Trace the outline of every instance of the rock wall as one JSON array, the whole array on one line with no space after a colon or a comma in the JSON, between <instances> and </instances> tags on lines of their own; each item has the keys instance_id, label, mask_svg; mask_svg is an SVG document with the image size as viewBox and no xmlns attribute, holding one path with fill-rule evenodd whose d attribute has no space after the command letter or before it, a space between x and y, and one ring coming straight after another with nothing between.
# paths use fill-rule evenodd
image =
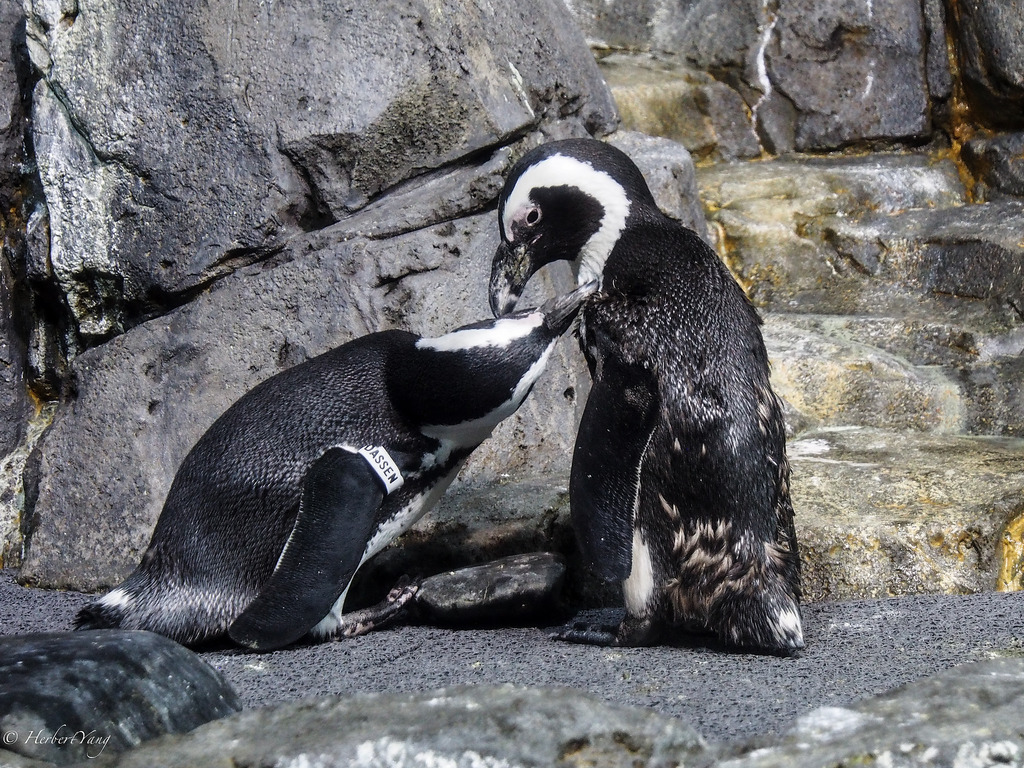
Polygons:
<instances>
[{"instance_id":1,"label":"rock wall","mask_svg":"<svg viewBox=\"0 0 1024 768\"><path fill-rule=\"evenodd\" d=\"M807 595L820 599L922 591L970 591L1023 584L1003 555L1020 551L1024 480L1012 467L1024 456L1024 243L1024 46L1016 4L951 0L620 0L531 0L511 6L406 0L367 4L182 2L160 9L105 0L28 1L0 8L0 185L0 537L0 565L20 565L23 582L96 590L122 579L141 556L178 462L204 429L241 393L284 368L366 332L397 326L432 335L487 315L485 279L496 240L494 205L503 173L525 148L548 138L588 134L610 138L637 159L665 210L707 236L767 317L766 335L794 441L794 498L805 547ZM566 341L528 404L479 451L442 507L382 560L382 569L402 569L402 552L445 566L547 545L571 551L564 491L576 424L589 381L573 343ZM534 298L568 287L570 274L553 269L534 288ZM969 479L997 464L1001 482L939 482L944 471ZM570 559L577 597L599 599Z\"/></svg>"}]
</instances>

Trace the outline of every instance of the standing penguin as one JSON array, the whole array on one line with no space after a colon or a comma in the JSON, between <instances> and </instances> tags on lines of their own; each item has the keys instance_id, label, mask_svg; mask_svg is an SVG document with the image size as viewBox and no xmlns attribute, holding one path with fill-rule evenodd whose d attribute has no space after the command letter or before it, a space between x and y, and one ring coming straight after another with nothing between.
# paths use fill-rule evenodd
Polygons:
<instances>
[{"instance_id":1,"label":"standing penguin","mask_svg":"<svg viewBox=\"0 0 1024 768\"><path fill-rule=\"evenodd\" d=\"M769 384L769 364L756 311L716 254L694 232L661 213L639 169L624 153L598 140L572 139L543 145L526 154L511 171L499 200L500 244L491 267L490 304L496 316L512 309L530 276L543 265L561 259L577 262L579 284L597 280L600 288L583 304L579 336L594 380L577 436L570 481L571 518L586 561L606 580L622 580L626 613L618 628L579 627L562 632L561 639L610 645L646 645L662 641L670 627L713 632L727 646L786 655L803 647L797 550L781 406Z\"/></svg>"},{"instance_id":2,"label":"standing penguin","mask_svg":"<svg viewBox=\"0 0 1024 768\"><path fill-rule=\"evenodd\" d=\"M557 338L569 327L590 285L534 310L468 326L434 339L398 330L369 334L265 380L233 404L197 442L178 469L142 563L122 584L81 610L74 622L79 630L109 627L152 630L185 644L196 644L228 634L234 641L261 651L282 647L308 634L316 638L371 629L375 618L342 616L347 590L357 569L428 511L449 485L470 453L522 404L544 368Z\"/></svg>"}]
</instances>

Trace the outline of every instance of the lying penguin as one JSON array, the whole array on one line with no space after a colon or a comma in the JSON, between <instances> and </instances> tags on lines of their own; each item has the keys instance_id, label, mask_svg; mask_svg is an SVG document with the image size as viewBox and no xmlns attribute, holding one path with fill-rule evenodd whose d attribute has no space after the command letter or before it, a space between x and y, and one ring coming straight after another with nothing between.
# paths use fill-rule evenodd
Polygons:
<instances>
[{"instance_id":1,"label":"lying penguin","mask_svg":"<svg viewBox=\"0 0 1024 768\"><path fill-rule=\"evenodd\" d=\"M359 567L417 521L437 502L472 451L521 405L542 372L558 337L567 330L592 286L588 285L533 310L463 327L437 338L422 338L399 329L369 334L265 380L233 404L197 442L178 469L142 563L122 584L78 612L76 629L119 628L151 630L191 646L228 635L236 642L260 651L280 648L308 635L318 638L369 631L377 620L363 610L349 622L343 612L347 589ZM389 605L397 608L411 593L396 590Z\"/></svg>"}]
</instances>

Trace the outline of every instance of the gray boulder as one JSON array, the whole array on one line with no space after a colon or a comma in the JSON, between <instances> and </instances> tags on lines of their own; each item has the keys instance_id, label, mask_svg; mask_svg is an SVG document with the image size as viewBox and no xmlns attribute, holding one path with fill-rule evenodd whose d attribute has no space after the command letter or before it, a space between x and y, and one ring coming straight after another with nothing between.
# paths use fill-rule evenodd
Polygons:
<instances>
[{"instance_id":1,"label":"gray boulder","mask_svg":"<svg viewBox=\"0 0 1024 768\"><path fill-rule=\"evenodd\" d=\"M805 426L867 426L896 431L910 430L949 433L961 432L965 428L964 408L955 375L935 365L914 365L904 358L857 338L857 333L847 333L835 319L813 316L772 314L766 318L764 335L772 365L772 385Z\"/></svg>"},{"instance_id":2,"label":"gray boulder","mask_svg":"<svg viewBox=\"0 0 1024 768\"><path fill-rule=\"evenodd\" d=\"M692 151L709 145L699 128L730 125L732 146L722 145L716 154L727 159L757 154L757 143L775 155L797 150L815 151L866 142L893 144L919 141L931 135L933 110L940 115L953 90L946 47L945 12L940 0L878 0L855 4L825 0L687 0L681 3L662 0L628 0L610 5L600 0L565 0L595 48L667 54L661 78L636 79L645 66L643 56L620 55L610 77L626 126L683 140ZM668 105L674 102L688 119L689 128ZM675 72L692 68L699 72L682 79ZM752 154L748 143L755 132L757 136ZM739 99L750 111L734 109ZM634 57L639 67L622 66Z\"/></svg>"},{"instance_id":3,"label":"gray boulder","mask_svg":"<svg viewBox=\"0 0 1024 768\"><path fill-rule=\"evenodd\" d=\"M699 169L698 180L718 250L751 297L760 306L789 312L864 313L878 308L871 298L901 292L903 273L895 273L874 230L853 228L856 222L877 214L877 220L920 209L937 209L936 221L940 223L945 210L962 206L967 195L953 162L935 162L924 156L878 153L858 158L798 156L761 163L732 163ZM993 225L999 226L1001 215L990 216ZM894 240L898 235L898 226L891 227Z\"/></svg>"},{"instance_id":4,"label":"gray boulder","mask_svg":"<svg viewBox=\"0 0 1024 768\"><path fill-rule=\"evenodd\" d=\"M25 326L31 324L22 271L27 248L26 221L31 204L32 189L25 138L28 124L28 104L22 97L20 84L28 64L21 55L24 32L24 21L19 2L7 2L0 7L0 566L17 564L20 557L20 545L16 534L19 515L21 482L20 476L25 457L17 451L25 442L29 419L33 413L26 385L26 349Z\"/></svg>"},{"instance_id":5,"label":"gray boulder","mask_svg":"<svg viewBox=\"0 0 1024 768\"><path fill-rule=\"evenodd\" d=\"M892 768L935 766L975 766L1020 765L1024 758L1024 659L1005 658L964 665L941 673L874 698L848 705L824 707L803 715L774 745L760 748L740 758L717 762L718 768L816 768L841 765L885 766Z\"/></svg>"},{"instance_id":6,"label":"gray boulder","mask_svg":"<svg viewBox=\"0 0 1024 768\"><path fill-rule=\"evenodd\" d=\"M511 556L480 565L440 573L423 580L415 597L415 614L426 623L453 626L496 625L512 625L550 622L562 612L562 590L565 574L565 563L562 557L554 553L541 552Z\"/></svg>"},{"instance_id":7,"label":"gray boulder","mask_svg":"<svg viewBox=\"0 0 1024 768\"><path fill-rule=\"evenodd\" d=\"M238 712L241 708L234 691L215 670L182 646L153 633L104 630L78 633L32 634L0 638L0 730L3 734L0 761L6 763L7 753L64 764L106 757L167 733L185 733L200 725Z\"/></svg>"},{"instance_id":8,"label":"gray boulder","mask_svg":"<svg viewBox=\"0 0 1024 768\"><path fill-rule=\"evenodd\" d=\"M771 99L776 91L795 108L794 145L797 150L830 149L855 141L916 139L927 135L931 128L926 68L926 32L921 3L914 0L875 0L866 3L820 0L780 0L773 34L764 52L768 79L762 84L763 98Z\"/></svg>"},{"instance_id":9,"label":"gray boulder","mask_svg":"<svg viewBox=\"0 0 1024 768\"><path fill-rule=\"evenodd\" d=\"M16 291L15 279L10 269L8 259L0 255L0 457L5 456L23 440L27 420L32 410L28 397L24 370L25 348L22 338L18 332L14 307Z\"/></svg>"},{"instance_id":10,"label":"gray boulder","mask_svg":"<svg viewBox=\"0 0 1024 768\"><path fill-rule=\"evenodd\" d=\"M996 127L1021 129L1024 125L1024 8L1018 0L978 0L962 6L958 4L953 27L964 91L972 110L984 123Z\"/></svg>"},{"instance_id":11,"label":"gray boulder","mask_svg":"<svg viewBox=\"0 0 1024 768\"><path fill-rule=\"evenodd\" d=\"M759 25L766 19L762 0L630 0L610 4L601 0L564 0L593 47L602 48L678 53L698 69L709 71L743 69L751 51L757 47Z\"/></svg>"},{"instance_id":12,"label":"gray boulder","mask_svg":"<svg viewBox=\"0 0 1024 768\"><path fill-rule=\"evenodd\" d=\"M962 158L977 180L974 192L978 200L997 199L1004 196L1024 197L1024 133L1000 134L990 138L980 138L972 139L965 143L962 152Z\"/></svg>"},{"instance_id":13,"label":"gray boulder","mask_svg":"<svg viewBox=\"0 0 1024 768\"><path fill-rule=\"evenodd\" d=\"M694 164L690 154L682 144L662 138L655 138L633 131L620 131L609 136L608 141L631 157L642 172L660 209L668 215L694 231L704 239L708 239L707 225L697 188Z\"/></svg>"},{"instance_id":14,"label":"gray boulder","mask_svg":"<svg viewBox=\"0 0 1024 768\"><path fill-rule=\"evenodd\" d=\"M948 421L959 413L943 414L930 396L944 392L923 371L902 380L909 367L875 351L866 357L855 357L857 346L824 329L818 344L832 343L840 353L833 360L823 348L812 344L803 357L787 356L773 360L773 386L791 404L787 419L798 420L799 432L789 438L792 492L803 565L802 584L807 601L835 601L928 593L960 594L1024 587L1024 562L1020 562L1024 517L1024 443L1021 439L951 434ZM386 550L365 566L362 603L374 602L403 575L424 575L515 553L545 548L563 554L567 564L565 596L569 606L607 606L621 603L621 586L601 583L581 560L570 524L565 474L507 486L481 486L470 482L450 492L434 511L403 538L401 545ZM776 351L778 320L769 316L766 329L770 349ZM932 431L916 431L914 421L933 418ZM880 428L849 426L856 421L884 425ZM892 431L893 423L903 423L904 431Z\"/></svg>"},{"instance_id":15,"label":"gray boulder","mask_svg":"<svg viewBox=\"0 0 1024 768\"><path fill-rule=\"evenodd\" d=\"M727 161L758 156L762 150L750 121L748 108L739 92L703 72L683 65L674 57L619 53L600 57L599 64L618 107L623 126L648 135L664 137L682 143L697 161Z\"/></svg>"},{"instance_id":16,"label":"gray boulder","mask_svg":"<svg viewBox=\"0 0 1024 768\"><path fill-rule=\"evenodd\" d=\"M1024 517L1024 440L1011 438L891 432L869 428L835 427L808 431L789 441L787 448L792 470L792 494L803 568L802 581L807 601L832 601L928 593L964 594L996 589L1020 589L1024 584L1018 549Z\"/></svg>"},{"instance_id":17,"label":"gray boulder","mask_svg":"<svg viewBox=\"0 0 1024 768\"><path fill-rule=\"evenodd\" d=\"M572 115L591 132L607 132L614 125L614 110L593 61L559 1L539 0L507 9L398 0L339 10L334 4L286 2L243 12L230 2L181 2L167 8L146 5L136 9L103 0L56 3L27 1L29 51L41 78L33 96L33 135L50 221L49 252L32 255L41 274L49 265L83 343L94 344L188 299L200 288L243 265L263 260L289 237L337 221L399 183L509 142L541 123Z\"/></svg>"},{"instance_id":18,"label":"gray boulder","mask_svg":"<svg viewBox=\"0 0 1024 768\"><path fill-rule=\"evenodd\" d=\"M946 118L949 110L949 100L953 93L953 82L947 38L948 23L947 16L949 12L945 0L923 0L922 4L926 28L927 41L926 56L926 67L928 84L935 115Z\"/></svg>"},{"instance_id":19,"label":"gray boulder","mask_svg":"<svg viewBox=\"0 0 1024 768\"><path fill-rule=\"evenodd\" d=\"M571 690L481 685L410 694L360 695L343 698L331 697L249 711L203 726L186 736L167 738L120 756L112 766L189 766L222 762L236 766L275 765L317 765L323 767L437 765L497 768L588 765L603 766L680 766L702 764L706 746L698 734L684 723L643 709L609 705L594 697Z\"/></svg>"},{"instance_id":20,"label":"gray boulder","mask_svg":"<svg viewBox=\"0 0 1024 768\"><path fill-rule=\"evenodd\" d=\"M896 430L915 430L938 433L1019 434L1024 408L1018 385L1024 363L1024 330L1011 309L988 305L962 307L956 302L918 302L916 307L909 300L905 313L892 306L888 312L872 315L834 315L770 314L765 321L765 338L773 363L773 385L788 404L799 425L861 425Z\"/></svg>"}]
</instances>

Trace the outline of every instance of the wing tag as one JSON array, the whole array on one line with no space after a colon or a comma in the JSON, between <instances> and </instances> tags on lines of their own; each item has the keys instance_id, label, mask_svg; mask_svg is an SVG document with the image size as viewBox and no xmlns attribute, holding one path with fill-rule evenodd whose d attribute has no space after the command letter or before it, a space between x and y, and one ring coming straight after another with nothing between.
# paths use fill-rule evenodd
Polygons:
<instances>
[{"instance_id":1,"label":"wing tag","mask_svg":"<svg viewBox=\"0 0 1024 768\"><path fill-rule=\"evenodd\" d=\"M404 478L398 468L397 464L386 450L381 446L366 445L356 452L363 457L384 483L387 495L401 487L404 483Z\"/></svg>"}]
</instances>

